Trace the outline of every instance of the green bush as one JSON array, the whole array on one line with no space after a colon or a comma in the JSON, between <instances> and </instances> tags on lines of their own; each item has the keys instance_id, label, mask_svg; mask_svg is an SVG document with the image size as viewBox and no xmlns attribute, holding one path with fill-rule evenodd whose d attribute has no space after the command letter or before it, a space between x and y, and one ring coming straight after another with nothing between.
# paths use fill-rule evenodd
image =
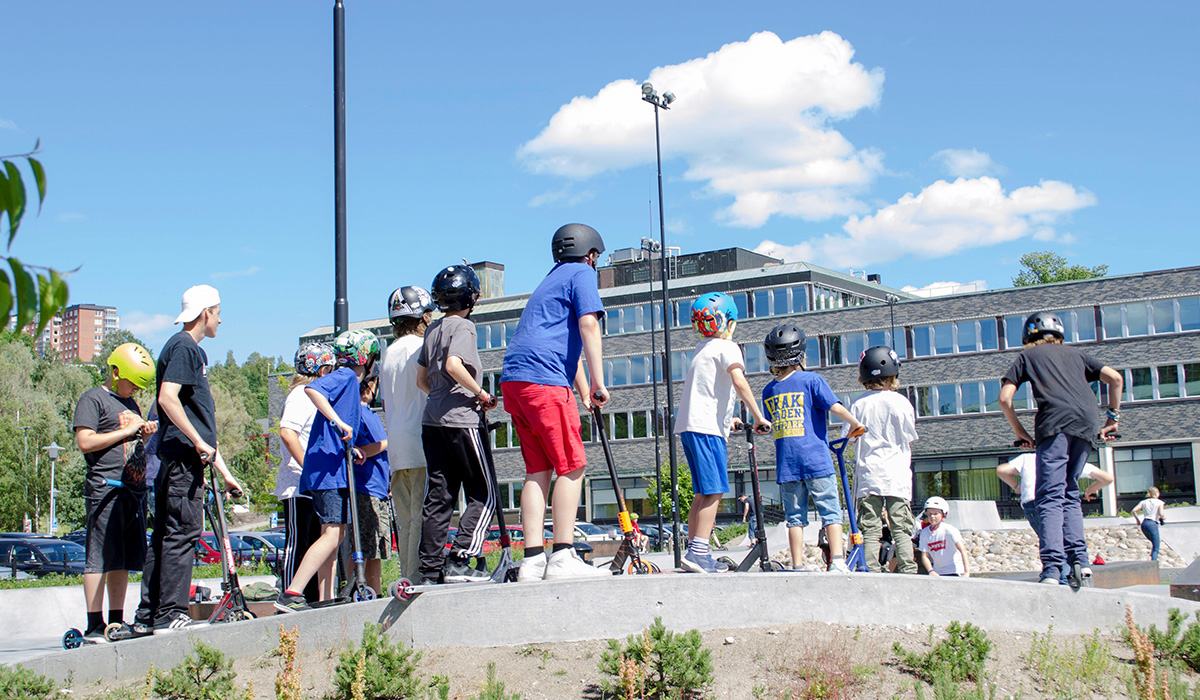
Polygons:
<instances>
[{"instance_id":1,"label":"green bush","mask_svg":"<svg viewBox=\"0 0 1200 700\"><path fill-rule=\"evenodd\" d=\"M629 635L623 647L618 640L608 640L608 650L602 653L598 666L600 671L616 680L616 685L606 678L601 684L602 692L624 697L642 697L654 699L698 697L713 681L712 651L703 647L700 633L694 629L682 634L677 634L666 629L660 616L640 635Z\"/></svg>"},{"instance_id":2,"label":"green bush","mask_svg":"<svg viewBox=\"0 0 1200 700\"><path fill-rule=\"evenodd\" d=\"M48 700L56 695L56 687L53 681L31 670L18 665L14 666L0 665L0 696L8 700Z\"/></svg>"},{"instance_id":3,"label":"green bush","mask_svg":"<svg viewBox=\"0 0 1200 700\"><path fill-rule=\"evenodd\" d=\"M1155 650L1156 657L1184 663L1193 671L1200 672L1200 612L1195 613L1195 621L1191 622L1184 631L1183 624L1188 618L1179 609L1171 608L1168 612L1168 622L1166 630L1160 632L1154 625L1150 626L1146 633ZM1127 629L1124 633L1126 642L1129 642Z\"/></svg>"},{"instance_id":4,"label":"green bush","mask_svg":"<svg viewBox=\"0 0 1200 700\"><path fill-rule=\"evenodd\" d=\"M1093 692L1102 692L1112 683L1114 662L1111 649L1096 629L1091 636L1082 636L1082 650L1078 651L1073 643L1062 650L1052 641L1052 625L1044 635L1034 634L1028 651L1023 657L1026 664L1045 689L1058 698L1089 698Z\"/></svg>"},{"instance_id":5,"label":"green bush","mask_svg":"<svg viewBox=\"0 0 1200 700\"><path fill-rule=\"evenodd\" d=\"M402 644L392 642L383 631L381 624L365 623L361 647L350 646L340 653L334 681L336 692L331 696L337 700L356 700L356 687L365 698L380 700L404 700L424 698L430 685L422 678L417 669L422 653L407 648Z\"/></svg>"},{"instance_id":6,"label":"green bush","mask_svg":"<svg viewBox=\"0 0 1200 700\"><path fill-rule=\"evenodd\" d=\"M192 654L168 672L156 675L153 686L154 696L168 700L229 700L237 698L253 699L252 690L238 688L235 683L237 673L232 670L233 662L217 649L203 642L197 641Z\"/></svg>"},{"instance_id":7,"label":"green bush","mask_svg":"<svg viewBox=\"0 0 1200 700\"><path fill-rule=\"evenodd\" d=\"M487 678L481 690L481 694L471 700L522 700L519 693L508 694L506 691L505 683L496 679L496 668L494 662L489 662L487 669Z\"/></svg>"},{"instance_id":8,"label":"green bush","mask_svg":"<svg viewBox=\"0 0 1200 700\"><path fill-rule=\"evenodd\" d=\"M901 668L932 684L936 677L946 677L953 682L982 680L987 657L993 645L983 630L969 623L961 624L954 620L946 629L947 638L939 642L923 655L907 652L898 641L893 644L893 651L899 658Z\"/></svg>"}]
</instances>

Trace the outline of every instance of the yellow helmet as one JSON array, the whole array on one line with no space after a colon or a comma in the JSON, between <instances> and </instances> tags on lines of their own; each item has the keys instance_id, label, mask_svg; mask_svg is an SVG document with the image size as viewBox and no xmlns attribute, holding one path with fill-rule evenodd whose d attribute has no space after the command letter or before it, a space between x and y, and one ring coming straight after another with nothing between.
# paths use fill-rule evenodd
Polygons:
<instances>
[{"instance_id":1,"label":"yellow helmet","mask_svg":"<svg viewBox=\"0 0 1200 700\"><path fill-rule=\"evenodd\" d=\"M145 389L154 381L156 369L155 363L149 352L139 344L133 343L126 343L117 347L110 355L107 360L108 365L117 369L120 377L128 380L140 389Z\"/></svg>"}]
</instances>

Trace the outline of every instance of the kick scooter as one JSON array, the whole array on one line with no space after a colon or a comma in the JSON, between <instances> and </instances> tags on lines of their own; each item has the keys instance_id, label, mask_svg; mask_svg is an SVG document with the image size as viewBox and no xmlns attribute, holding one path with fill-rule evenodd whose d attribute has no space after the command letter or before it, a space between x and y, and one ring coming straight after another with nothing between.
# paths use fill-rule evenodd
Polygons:
<instances>
[{"instance_id":1,"label":"kick scooter","mask_svg":"<svg viewBox=\"0 0 1200 700\"><path fill-rule=\"evenodd\" d=\"M662 573L660 569L652 563L641 560L637 546L636 536L619 482L614 460L611 451L603 417L599 405L593 404L591 409L600 438L614 492L617 500L618 518L623 537L621 544L609 567L616 576L623 573L636 574Z\"/></svg>"},{"instance_id":2,"label":"kick scooter","mask_svg":"<svg viewBox=\"0 0 1200 700\"><path fill-rule=\"evenodd\" d=\"M862 536L859 530L855 506L851 493L845 465L844 452L850 439L858 437L866 433L866 429L862 426L845 437L829 441L829 448L836 456L843 493L847 507L851 531L850 538L850 546L845 558L848 569L852 572L868 572L869 568L866 562Z\"/></svg>"},{"instance_id":3,"label":"kick scooter","mask_svg":"<svg viewBox=\"0 0 1200 700\"><path fill-rule=\"evenodd\" d=\"M222 568L222 597L208 620L209 624L254 619L255 615L248 610L238 577L237 564L233 557L224 510L224 490L218 478L218 473L215 466L210 466L211 484L205 484L204 507L220 549L220 556ZM235 489L229 492L234 499L240 498L242 494L241 490Z\"/></svg>"},{"instance_id":4,"label":"kick scooter","mask_svg":"<svg viewBox=\"0 0 1200 700\"><path fill-rule=\"evenodd\" d=\"M719 559L735 572L749 572L757 561L762 572L776 572L784 570L783 564L770 559L762 507L762 501L754 437L755 431L751 423L747 419L745 408L743 406L740 427L745 433L747 444L747 450L755 512L758 516L755 523L755 544L740 563L736 564L727 556ZM766 429L760 433L766 434Z\"/></svg>"},{"instance_id":5,"label":"kick scooter","mask_svg":"<svg viewBox=\"0 0 1200 700\"><path fill-rule=\"evenodd\" d=\"M452 586L470 586L484 584L516 582L518 573L511 552L511 540L504 516L504 509L500 498L499 485L491 450L489 434L499 424L488 424L485 417L481 417L482 433L484 440L484 468L488 470L493 489L493 500L497 505L496 514L500 535L500 557L488 580L475 582L445 584ZM415 585L406 578L401 578L389 584L389 593L397 599L407 601L424 591L433 587ZM477 559L477 569L486 570L486 561L481 554ZM497 399L492 396L492 401L483 408L490 409L498 405Z\"/></svg>"}]
</instances>

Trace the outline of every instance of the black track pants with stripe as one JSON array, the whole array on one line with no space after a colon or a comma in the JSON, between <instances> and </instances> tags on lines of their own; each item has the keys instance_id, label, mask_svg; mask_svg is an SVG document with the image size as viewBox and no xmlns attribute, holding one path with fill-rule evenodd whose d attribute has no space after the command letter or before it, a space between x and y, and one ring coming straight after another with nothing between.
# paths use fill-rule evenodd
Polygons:
<instances>
[{"instance_id":1,"label":"black track pants with stripe","mask_svg":"<svg viewBox=\"0 0 1200 700\"><path fill-rule=\"evenodd\" d=\"M422 532L419 550L421 576L436 579L443 565L448 531L460 487L465 495L466 506L459 520L459 529L452 549L472 555L481 554L490 523L495 514L495 488L486 464L483 440L487 438L481 428L458 428L435 426L422 426L422 441L428 467L424 502Z\"/></svg>"}]
</instances>

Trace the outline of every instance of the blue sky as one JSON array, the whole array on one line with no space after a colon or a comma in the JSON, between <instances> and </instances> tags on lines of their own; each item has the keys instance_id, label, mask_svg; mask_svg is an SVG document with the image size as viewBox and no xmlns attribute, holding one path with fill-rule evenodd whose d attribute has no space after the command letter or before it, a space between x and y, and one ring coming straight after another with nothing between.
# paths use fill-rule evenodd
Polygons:
<instances>
[{"instance_id":1,"label":"blue sky","mask_svg":"<svg viewBox=\"0 0 1200 700\"><path fill-rule=\"evenodd\" d=\"M427 285L439 268L464 258L504 263L508 292L529 292L550 266L548 237L560 224L578 220L597 227L613 251L657 230L652 109L637 99L636 85L648 78L679 97L662 121L668 244L695 251L736 245L842 269L869 269L894 286L981 281L991 288L1007 286L1022 252L1048 249L1117 274L1197 264L1195 174L1198 97L1193 31L1200 13L1190 2L1143 9L1117 3L965 5L761 3L390 3L349 1L347 15L349 300L352 320L383 316L388 292L405 283ZM26 221L12 251L26 262L81 269L70 280L72 301L116 305L126 326L158 348L168 335L184 287L209 282L223 293L223 326L205 345L211 359L260 353L291 356L299 334L333 320L332 2L161 3L131 1L118 5L66 0L6 6L6 88L0 100L0 154L20 153L40 137L50 192L41 216Z\"/></svg>"}]
</instances>

